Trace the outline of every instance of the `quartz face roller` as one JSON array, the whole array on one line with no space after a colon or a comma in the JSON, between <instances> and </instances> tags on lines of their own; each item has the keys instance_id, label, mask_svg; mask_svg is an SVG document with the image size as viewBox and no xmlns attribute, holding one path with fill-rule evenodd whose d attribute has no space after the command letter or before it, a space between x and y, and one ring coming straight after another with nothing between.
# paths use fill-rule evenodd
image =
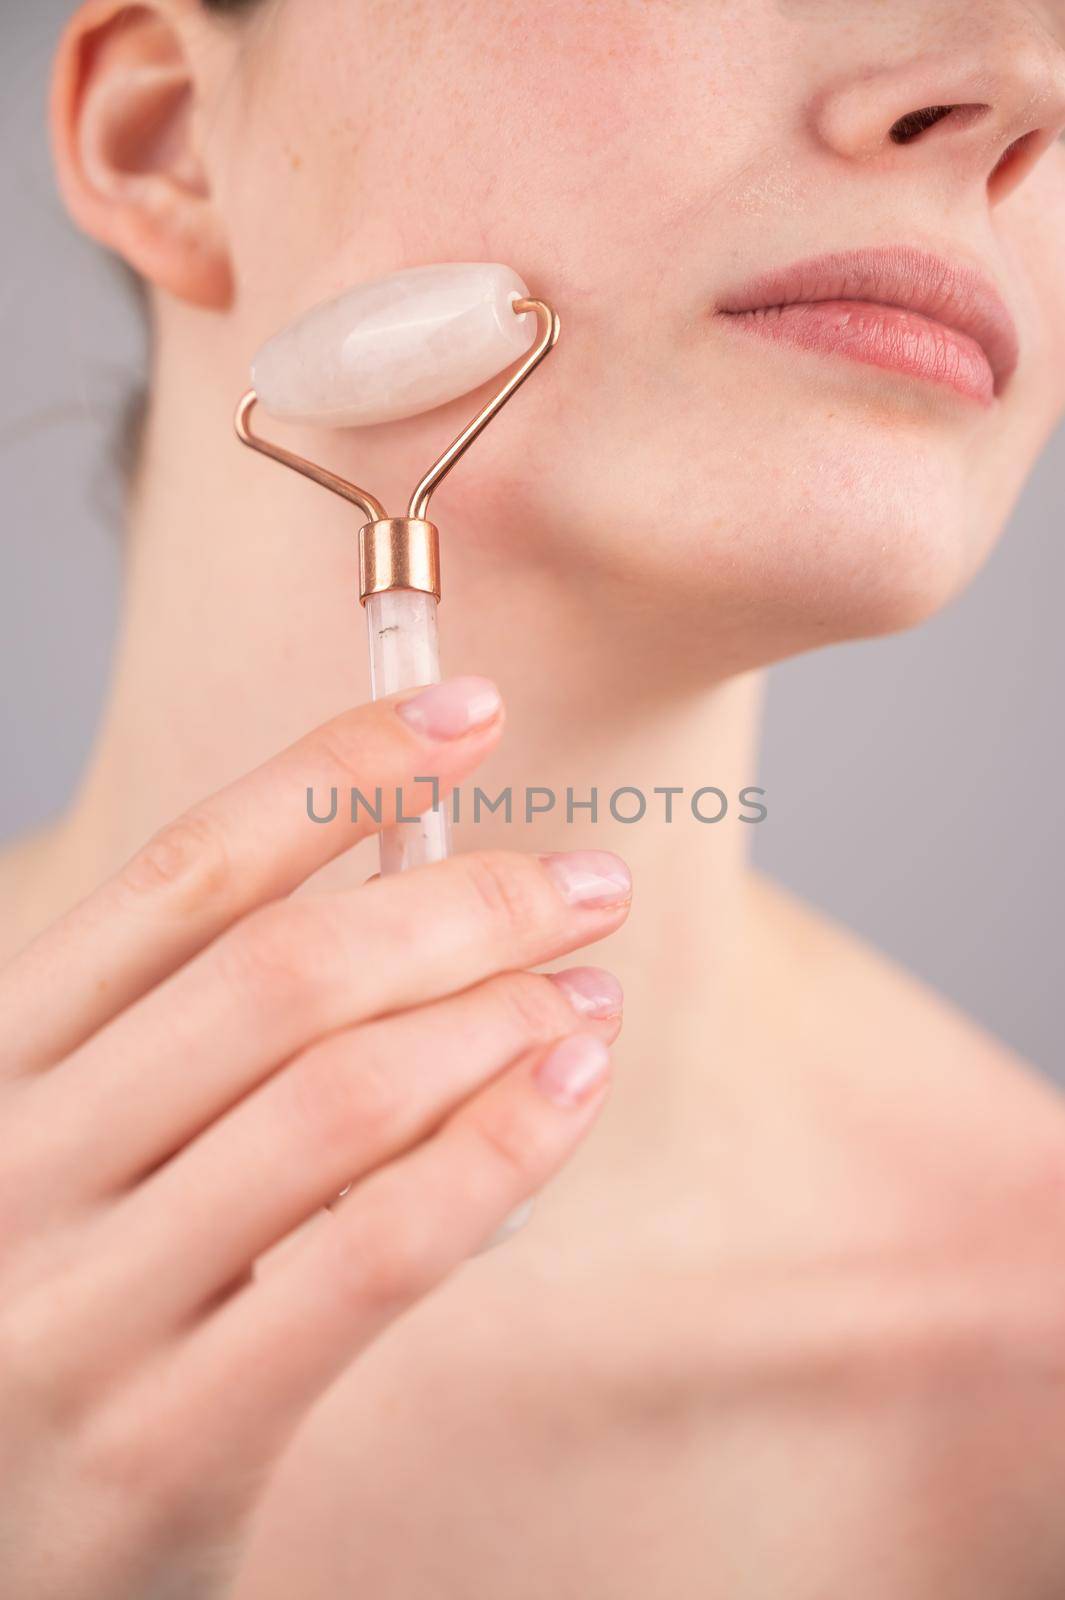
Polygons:
<instances>
[{"instance_id":1,"label":"quartz face roller","mask_svg":"<svg viewBox=\"0 0 1065 1600\"><path fill-rule=\"evenodd\" d=\"M527 297L528 291L516 273L502 265L482 263L420 266L359 287L307 313L264 345L253 366L253 383L262 404L274 417L331 427L354 427L411 417L474 390L527 353L536 333L536 317L513 312L513 302Z\"/></svg>"},{"instance_id":2,"label":"quartz face roller","mask_svg":"<svg viewBox=\"0 0 1065 1600\"><path fill-rule=\"evenodd\" d=\"M496 263L456 263L419 266L358 287L312 309L269 340L253 362L253 387L239 403L235 426L241 441L359 508L359 591L369 626L372 692L375 699L440 681L436 614L440 591L438 530L428 518L429 501L437 486L555 344L559 331L558 316L546 302L530 298L525 282L509 267ZM314 427L358 428L416 416L475 390L510 368L514 369L415 486L406 517L391 516L372 493L252 430L250 418L259 404L274 417ZM433 787L425 783L425 814L383 832L380 869L386 874L443 859L451 849L447 812L432 809Z\"/></svg>"}]
</instances>

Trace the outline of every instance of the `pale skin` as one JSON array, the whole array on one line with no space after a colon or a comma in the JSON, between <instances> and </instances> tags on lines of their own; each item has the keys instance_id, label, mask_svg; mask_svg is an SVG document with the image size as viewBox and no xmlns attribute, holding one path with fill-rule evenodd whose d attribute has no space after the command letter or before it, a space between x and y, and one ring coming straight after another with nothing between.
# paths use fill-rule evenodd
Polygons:
<instances>
[{"instance_id":1,"label":"pale skin","mask_svg":"<svg viewBox=\"0 0 1065 1600\"><path fill-rule=\"evenodd\" d=\"M372 844L306 824L306 783L409 780L430 759L448 782L598 788L754 784L759 669L783 654L920 621L957 592L991 547L1065 397L1065 18L1052 3L725 4L718 1L268 0L224 26L192 0L96 1L79 9L59 50L52 113L60 183L73 216L152 288L153 410L130 518L127 608L109 703L87 776L66 816L4 860L2 1255L5 1595L509 1600L556 1595L733 1600L1055 1600L1065 1585L1059 1498L1065 1455L1065 1109L1055 1091L921 987L748 872L742 823L487 822L458 829L462 859L396 883L370 883ZM440 493L447 668L497 682L466 691L489 717L463 732L452 690L446 737L366 699L346 509L235 446L229 420L255 348L289 317L346 284L424 260L504 260L560 305L565 332L556 354ZM751 274L823 250L913 244L990 273L1018 322L1022 357L1006 392L984 407L898 373L744 340L712 316L716 296ZM471 408L462 403L429 417L356 435L287 435L396 504ZM576 1035L590 1061L618 1031L616 990L595 968L552 980L529 972L601 937L627 1000L609 1102L601 1076L561 1094L553 1046ZM896 117L943 102L984 108L904 146L887 136ZM541 1190L534 1220L505 1247L469 1259L519 1200Z\"/></svg>"}]
</instances>

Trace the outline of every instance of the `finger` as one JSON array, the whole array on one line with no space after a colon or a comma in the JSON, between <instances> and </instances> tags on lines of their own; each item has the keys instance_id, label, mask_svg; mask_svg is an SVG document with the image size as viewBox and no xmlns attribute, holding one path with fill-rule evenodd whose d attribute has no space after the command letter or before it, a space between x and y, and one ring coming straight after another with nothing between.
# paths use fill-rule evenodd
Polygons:
<instances>
[{"instance_id":1,"label":"finger","mask_svg":"<svg viewBox=\"0 0 1065 1600\"><path fill-rule=\"evenodd\" d=\"M168 1389L185 1415L208 1415L217 1446L258 1460L282 1443L306 1409L379 1332L477 1250L521 1202L535 1194L575 1151L595 1120L605 1096L610 1058L602 1040L575 1034L517 1066L454 1114L434 1138L366 1180L309 1232L306 1244L270 1275L249 1285L202 1323L176 1356Z\"/></svg>"},{"instance_id":2,"label":"finger","mask_svg":"<svg viewBox=\"0 0 1065 1600\"><path fill-rule=\"evenodd\" d=\"M397 793L405 816L427 809L434 799L432 777L443 794L482 759L499 738L502 722L499 692L484 678L459 678L423 691L360 707L335 719L166 827L118 874L28 948L0 976L0 1030L5 1058L15 1070L30 1071L55 1062L171 973L252 908L289 893L316 870L397 816ZM336 815L328 825L316 825L309 814L308 791L317 817L328 818L336 790ZM61 1004L55 1002L57 974L62 974ZM352 792L365 798L352 805Z\"/></svg>"},{"instance_id":3,"label":"finger","mask_svg":"<svg viewBox=\"0 0 1065 1600\"><path fill-rule=\"evenodd\" d=\"M500 972L538 966L612 932L627 916L632 885L623 862L606 852L539 858L502 853L470 855L361 887L342 895L301 897L255 913L101 1032L59 1067L34 1081L27 1099L28 1137L15 1154L28 1184L48 1184L93 1197L127 1186L169 1157L295 1054L329 1033L444 997Z\"/></svg>"},{"instance_id":4,"label":"finger","mask_svg":"<svg viewBox=\"0 0 1065 1600\"><path fill-rule=\"evenodd\" d=\"M423 1140L461 1103L535 1047L571 1033L581 1019L607 1043L617 1036L622 1001L620 987L608 973L585 967L553 979L528 973L507 974L437 1003L331 1037L298 1058L115 1207L105 1234L96 1240L89 1294L125 1305L122 1338L136 1344L183 1323L250 1270L255 1260L352 1184ZM159 1261L170 1263L165 1275L158 1273Z\"/></svg>"}]
</instances>

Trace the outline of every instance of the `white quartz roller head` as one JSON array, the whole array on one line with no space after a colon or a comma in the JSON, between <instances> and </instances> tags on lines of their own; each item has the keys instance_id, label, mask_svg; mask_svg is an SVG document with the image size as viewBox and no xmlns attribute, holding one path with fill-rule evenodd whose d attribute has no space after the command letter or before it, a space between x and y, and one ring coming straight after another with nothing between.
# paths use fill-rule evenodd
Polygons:
<instances>
[{"instance_id":1,"label":"white quartz roller head","mask_svg":"<svg viewBox=\"0 0 1065 1600\"><path fill-rule=\"evenodd\" d=\"M513 311L514 302L528 297L528 289L516 273L501 264L435 264L409 269L356 288L311 310L272 338L259 353L253 365L253 384L261 404L272 416L332 427L354 427L406 418L431 409L476 389L529 352L537 331L536 315Z\"/></svg>"}]
</instances>

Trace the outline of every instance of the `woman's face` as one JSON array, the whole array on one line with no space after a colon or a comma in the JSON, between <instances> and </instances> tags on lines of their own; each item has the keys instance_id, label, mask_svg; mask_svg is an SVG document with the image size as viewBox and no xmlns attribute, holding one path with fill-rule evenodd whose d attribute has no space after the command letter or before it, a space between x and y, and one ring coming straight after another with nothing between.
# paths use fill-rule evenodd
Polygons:
<instances>
[{"instance_id":1,"label":"woman's face","mask_svg":"<svg viewBox=\"0 0 1065 1600\"><path fill-rule=\"evenodd\" d=\"M522 0L270 0L233 32L221 28L211 151L239 285L234 314L246 354L290 317L352 283L425 261L497 260L511 265L562 313L563 339L554 357L456 474L453 492L471 538L505 540L516 522L543 550L649 592L664 584L678 618L688 608L742 665L835 638L905 625L942 603L968 576L993 541L1065 397L1065 11L1057 0ZM837 304L741 316L735 308L814 299ZM775 284L757 283L796 264L858 251ZM452 418L415 424L431 450ZM926 107L958 108L931 123L899 121ZM909 313L838 303L881 299Z\"/></svg>"}]
</instances>

